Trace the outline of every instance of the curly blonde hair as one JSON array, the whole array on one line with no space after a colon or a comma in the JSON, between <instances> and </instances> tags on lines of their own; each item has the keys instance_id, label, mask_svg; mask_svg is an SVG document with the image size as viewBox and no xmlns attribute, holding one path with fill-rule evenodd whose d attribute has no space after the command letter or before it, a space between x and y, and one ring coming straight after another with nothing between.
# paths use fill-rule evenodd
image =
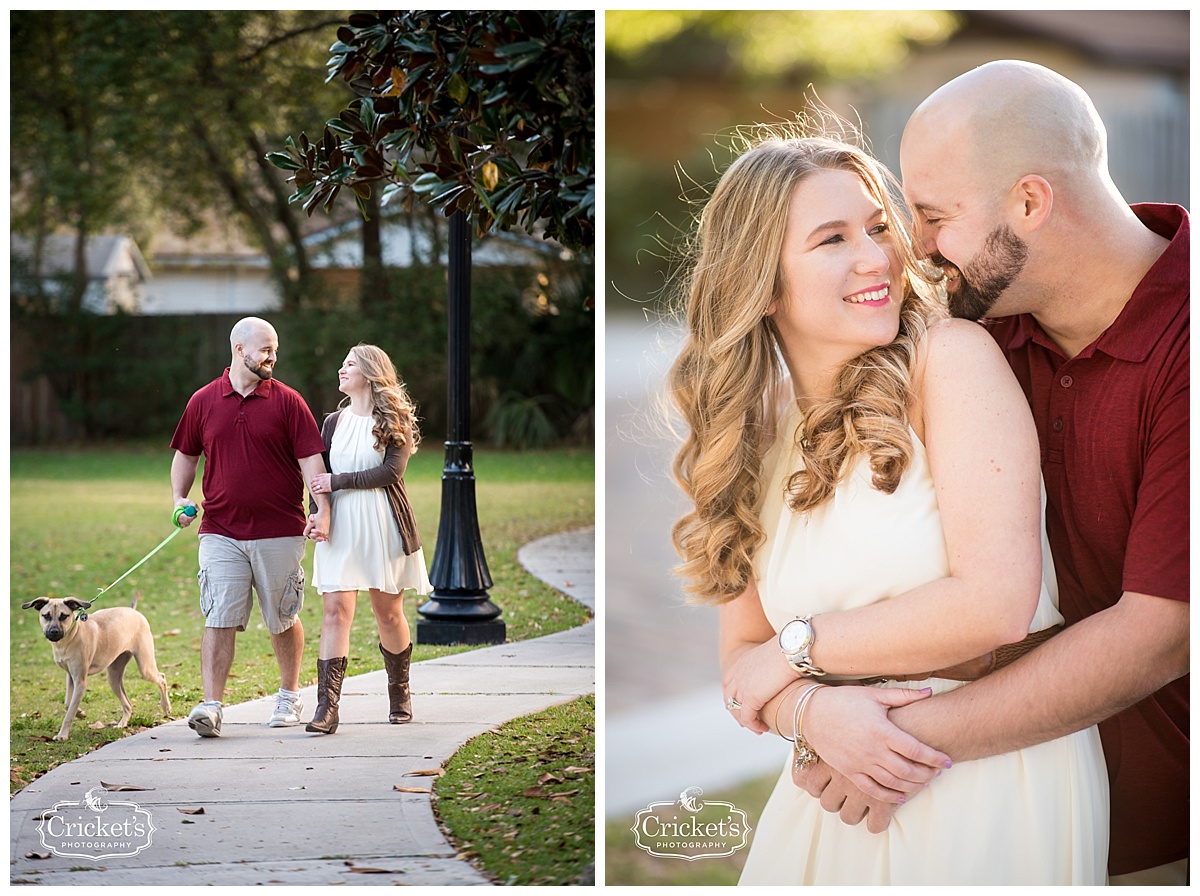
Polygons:
<instances>
[{"instance_id":1,"label":"curly blonde hair","mask_svg":"<svg viewBox=\"0 0 1200 896\"><path fill-rule=\"evenodd\" d=\"M421 440L414 405L398 376L390 357L377 346L360 343L351 349L360 371L370 385L374 408L375 425L372 430L376 450L384 450L390 445L403 446L410 443L410 453L415 453ZM347 397L338 406L345 406L351 400Z\"/></svg>"},{"instance_id":2,"label":"curly blonde hair","mask_svg":"<svg viewBox=\"0 0 1200 896\"><path fill-rule=\"evenodd\" d=\"M780 262L789 205L796 185L820 169L854 172L885 211L904 270L899 333L891 343L862 353L839 372L833 397L810 408L794 436L804 465L787 482L788 504L795 513L810 511L829 499L856 455L869 455L874 487L891 494L911 460L912 446L906 423L917 351L930 322L946 314L927 287L937 276L919 263L896 180L863 149L843 139L797 135L793 128L758 128L746 151L726 169L699 217L692 263L680 295L686 298L687 336L670 372L669 389L689 431L673 462L673 474L695 506L672 527L673 543L684 562L676 568L693 600L721 604L742 593L752 578L753 554L766 540L757 512L763 485L762 460L777 425L777 396L784 381L779 336L766 309L785 294Z\"/></svg>"}]
</instances>

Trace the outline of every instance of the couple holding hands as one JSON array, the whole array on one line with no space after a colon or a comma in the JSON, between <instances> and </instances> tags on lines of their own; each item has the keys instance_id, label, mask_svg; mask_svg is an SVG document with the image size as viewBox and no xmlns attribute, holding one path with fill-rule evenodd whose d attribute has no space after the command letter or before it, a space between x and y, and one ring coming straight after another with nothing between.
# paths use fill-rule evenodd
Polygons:
<instances>
[{"instance_id":1,"label":"couple holding hands","mask_svg":"<svg viewBox=\"0 0 1200 896\"><path fill-rule=\"evenodd\" d=\"M314 539L314 584L324 603L318 659L317 707L305 730L332 735L339 725L338 706L349 653L349 637L358 591L369 591L388 679L390 723L412 720L409 674L412 641L401 598L406 589L430 593L418 528L402 482L406 464L420 440L414 408L387 354L373 345L354 346L339 368L339 389L346 397L319 429L300 393L272 378L280 344L274 328L264 320L246 317L231 330L231 363L222 376L193 394L173 437L172 489L176 508L195 507L188 497L202 455L205 459L198 576L205 623L201 652L204 699L191 713L187 723L202 737L220 737L224 688L232 666L236 631L245 631L255 592L280 667L281 683L269 727L298 726L303 708L299 693L304 633L298 615L303 602L305 543ZM302 501L307 482L311 512L306 518ZM179 515L181 525L190 525L194 517Z\"/></svg>"}]
</instances>

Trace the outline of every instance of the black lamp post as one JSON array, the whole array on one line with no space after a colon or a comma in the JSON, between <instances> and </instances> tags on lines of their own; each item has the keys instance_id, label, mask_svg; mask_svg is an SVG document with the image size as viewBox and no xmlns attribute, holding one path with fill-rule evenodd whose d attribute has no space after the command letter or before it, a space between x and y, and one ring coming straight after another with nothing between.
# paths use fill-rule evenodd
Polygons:
<instances>
[{"instance_id":1,"label":"black lamp post","mask_svg":"<svg viewBox=\"0 0 1200 896\"><path fill-rule=\"evenodd\" d=\"M470 423L470 320L471 234L464 212L454 212L449 223L448 380L448 427L442 483L441 517L430 579L433 589L429 599L418 608L417 642L427 644L492 644L505 642L506 628L499 609L486 594L492 583L480 536L476 507Z\"/></svg>"}]
</instances>

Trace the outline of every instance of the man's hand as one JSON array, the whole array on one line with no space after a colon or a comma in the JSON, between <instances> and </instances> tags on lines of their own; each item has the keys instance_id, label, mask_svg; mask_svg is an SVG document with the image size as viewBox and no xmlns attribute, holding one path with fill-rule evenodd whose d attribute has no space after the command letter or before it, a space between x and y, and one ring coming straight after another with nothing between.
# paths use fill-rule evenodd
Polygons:
<instances>
[{"instance_id":1,"label":"man's hand","mask_svg":"<svg viewBox=\"0 0 1200 896\"><path fill-rule=\"evenodd\" d=\"M181 528L186 528L192 524L198 517L199 508L193 500L183 497L176 497L174 504L176 510L183 508L193 508L192 514L180 513L175 517L176 524Z\"/></svg>"},{"instance_id":2,"label":"man's hand","mask_svg":"<svg viewBox=\"0 0 1200 896\"><path fill-rule=\"evenodd\" d=\"M792 775L794 784L819 800L825 811L838 813L842 821L849 825L856 825L866 819L868 832L881 833L886 830L900 803L872 799L851 784L847 778L822 760L807 769L800 769L793 765Z\"/></svg>"},{"instance_id":3,"label":"man's hand","mask_svg":"<svg viewBox=\"0 0 1200 896\"><path fill-rule=\"evenodd\" d=\"M328 509L324 508L309 516L307 524L304 532L304 536L316 542L323 542L328 541L330 515Z\"/></svg>"},{"instance_id":4,"label":"man's hand","mask_svg":"<svg viewBox=\"0 0 1200 896\"><path fill-rule=\"evenodd\" d=\"M919 791L943 769L951 766L949 756L922 743L892 723L888 716L889 709L923 700L930 695L928 690L842 686L821 689L814 694L806 710L802 735L827 764L843 773L854 786L873 799L896 804Z\"/></svg>"}]
</instances>

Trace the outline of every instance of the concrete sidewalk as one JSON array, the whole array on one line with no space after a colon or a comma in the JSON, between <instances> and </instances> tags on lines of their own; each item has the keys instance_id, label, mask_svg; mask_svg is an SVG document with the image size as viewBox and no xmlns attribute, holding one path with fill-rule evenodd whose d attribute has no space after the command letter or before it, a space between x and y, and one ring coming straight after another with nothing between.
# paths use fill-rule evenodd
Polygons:
<instances>
[{"instance_id":1,"label":"concrete sidewalk","mask_svg":"<svg viewBox=\"0 0 1200 896\"><path fill-rule=\"evenodd\" d=\"M382 670L346 678L340 705L340 725L335 736L308 734L302 726L274 730L264 725L273 708L273 697L225 708L221 739L200 739L181 719L117 741L54 770L26 787L10 803L10 883L54 885L236 885L240 884L355 885L490 885L486 878L457 856L436 825L429 794L396 791L394 786L430 789L432 778L411 773L439 767L467 740L514 718L595 692L595 621L574 630L418 663L411 669L415 721L399 727L387 724L386 675ZM44 815L58 803L68 803L59 818L130 818L151 821L150 844L132 856L94 859L54 855L43 841ZM517 558L530 573L595 610L594 529L543 538L521 549ZM104 785L108 810L71 810ZM315 687L302 690L307 720L316 706ZM148 839L140 834L131 837L135 848ZM80 852L101 852L81 841ZM132 785L143 790L118 790L116 785ZM60 853L70 851L51 836Z\"/></svg>"}]
</instances>

